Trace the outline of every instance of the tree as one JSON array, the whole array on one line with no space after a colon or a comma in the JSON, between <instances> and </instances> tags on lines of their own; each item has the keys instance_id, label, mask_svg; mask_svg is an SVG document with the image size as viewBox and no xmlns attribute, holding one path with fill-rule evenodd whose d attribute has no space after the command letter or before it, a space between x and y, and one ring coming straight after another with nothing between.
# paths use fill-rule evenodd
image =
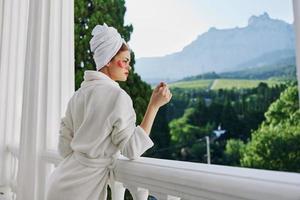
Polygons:
<instances>
[{"instance_id":1,"label":"tree","mask_svg":"<svg viewBox=\"0 0 300 200\"><path fill-rule=\"evenodd\" d=\"M189 108L185 110L184 115L180 118L172 120L169 124L171 139L171 144L174 147L173 152L173 158L176 159L186 160L193 161L204 162L204 156L206 152L205 140L204 137L212 133L213 127L210 123L204 124L201 127L197 125L197 118L198 114L199 114L195 108Z\"/></svg>"},{"instance_id":2,"label":"tree","mask_svg":"<svg viewBox=\"0 0 300 200\"><path fill-rule=\"evenodd\" d=\"M151 130L151 137L154 142L155 140L155 145L150 149L147 152L145 156L147 156L165 159L170 159L171 157L172 152L172 148L168 148L170 147L170 137L168 124L167 117L167 106L162 106L159 110L154 122L153 126Z\"/></svg>"},{"instance_id":3,"label":"tree","mask_svg":"<svg viewBox=\"0 0 300 200\"><path fill-rule=\"evenodd\" d=\"M202 133L200 133L200 128L190 123L190 120L191 116L197 111L193 108L188 108L190 109L186 109L184 115L180 118L172 120L169 124L170 131L172 143L173 142L175 143L186 144L193 141L198 138L202 136L202 137L205 135L198 135Z\"/></svg>"},{"instance_id":4,"label":"tree","mask_svg":"<svg viewBox=\"0 0 300 200\"><path fill-rule=\"evenodd\" d=\"M245 146L245 145L242 140L236 139L230 139L228 140L227 141L226 146L224 154L225 154L225 163L226 165L235 166L240 166L240 160L244 150Z\"/></svg>"},{"instance_id":5,"label":"tree","mask_svg":"<svg viewBox=\"0 0 300 200\"><path fill-rule=\"evenodd\" d=\"M296 121L293 123L297 123L296 119L294 115L297 115L299 112L298 90L297 86L292 86L288 88L281 95L279 99L271 105L269 109L265 114L266 120L264 123L266 125L271 125L275 126L279 123L281 122L292 121Z\"/></svg>"},{"instance_id":6,"label":"tree","mask_svg":"<svg viewBox=\"0 0 300 200\"><path fill-rule=\"evenodd\" d=\"M300 126L291 126L288 124L281 124L275 127L270 126L266 126L260 129L253 134L253 137L251 142L247 144L244 155L241 161L242 166L249 167L276 170L285 171L300 172L300 144L299 146L300 138Z\"/></svg>"},{"instance_id":7,"label":"tree","mask_svg":"<svg viewBox=\"0 0 300 200\"><path fill-rule=\"evenodd\" d=\"M252 140L247 144L243 155L241 161L242 166L267 169L286 171L300 172L300 114L298 96L298 89L296 85L288 88L283 92L278 100L271 105L266 113L266 119L260 128L252 133Z\"/></svg>"}]
</instances>

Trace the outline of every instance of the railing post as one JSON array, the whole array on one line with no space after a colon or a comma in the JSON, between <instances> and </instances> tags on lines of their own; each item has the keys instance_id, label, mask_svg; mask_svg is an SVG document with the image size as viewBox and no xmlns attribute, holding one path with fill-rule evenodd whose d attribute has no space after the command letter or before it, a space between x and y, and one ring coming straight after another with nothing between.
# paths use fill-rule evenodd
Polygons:
<instances>
[{"instance_id":1,"label":"railing post","mask_svg":"<svg viewBox=\"0 0 300 200\"><path fill-rule=\"evenodd\" d=\"M135 195L136 199L134 200L147 200L149 195L149 191L146 189L142 188L138 188L136 191Z\"/></svg>"},{"instance_id":2,"label":"railing post","mask_svg":"<svg viewBox=\"0 0 300 200\"><path fill-rule=\"evenodd\" d=\"M168 195L167 200L180 200L181 198L180 197L176 197L174 196Z\"/></svg>"},{"instance_id":3,"label":"railing post","mask_svg":"<svg viewBox=\"0 0 300 200\"><path fill-rule=\"evenodd\" d=\"M111 184L110 185L112 197L112 200L124 200L125 191L126 189L123 185L122 183L116 181Z\"/></svg>"},{"instance_id":4,"label":"railing post","mask_svg":"<svg viewBox=\"0 0 300 200\"><path fill-rule=\"evenodd\" d=\"M126 187L130 192L133 198L133 200L147 200L149 195L149 191L147 189L141 188L134 186L130 185L126 185Z\"/></svg>"}]
</instances>

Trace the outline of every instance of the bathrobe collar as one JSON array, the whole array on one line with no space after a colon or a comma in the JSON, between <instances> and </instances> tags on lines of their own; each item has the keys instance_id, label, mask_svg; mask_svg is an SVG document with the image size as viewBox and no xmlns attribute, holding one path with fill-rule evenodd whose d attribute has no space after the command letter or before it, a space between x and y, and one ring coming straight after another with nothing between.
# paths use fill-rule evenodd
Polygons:
<instances>
[{"instance_id":1,"label":"bathrobe collar","mask_svg":"<svg viewBox=\"0 0 300 200\"><path fill-rule=\"evenodd\" d=\"M113 80L105 74L101 72L90 70L86 70L84 73L84 80L81 84L81 87L84 87L96 84L103 83L114 85L119 87L119 84L115 81Z\"/></svg>"}]
</instances>

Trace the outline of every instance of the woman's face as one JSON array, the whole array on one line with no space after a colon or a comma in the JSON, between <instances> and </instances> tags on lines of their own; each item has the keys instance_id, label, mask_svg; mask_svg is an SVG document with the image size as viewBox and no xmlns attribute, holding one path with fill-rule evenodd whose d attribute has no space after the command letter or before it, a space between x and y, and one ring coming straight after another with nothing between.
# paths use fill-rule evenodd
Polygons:
<instances>
[{"instance_id":1,"label":"woman's face","mask_svg":"<svg viewBox=\"0 0 300 200\"><path fill-rule=\"evenodd\" d=\"M130 58L130 53L127 49L126 51L122 51L117 54L110 62L108 65L110 72L111 78L116 81L126 81L131 67L129 64L131 59Z\"/></svg>"}]
</instances>

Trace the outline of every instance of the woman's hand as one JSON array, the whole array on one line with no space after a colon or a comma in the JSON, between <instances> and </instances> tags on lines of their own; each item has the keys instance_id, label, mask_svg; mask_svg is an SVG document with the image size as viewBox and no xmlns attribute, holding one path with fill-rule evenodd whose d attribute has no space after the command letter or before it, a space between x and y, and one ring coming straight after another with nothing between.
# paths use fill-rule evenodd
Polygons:
<instances>
[{"instance_id":1,"label":"woman's hand","mask_svg":"<svg viewBox=\"0 0 300 200\"><path fill-rule=\"evenodd\" d=\"M156 115L160 107L164 105L169 102L172 96L172 95L168 87L165 83L161 82L160 84L156 86L156 87L153 91L144 117L142 122L140 125L145 131L148 134L150 134L151 129Z\"/></svg>"},{"instance_id":2,"label":"woman's hand","mask_svg":"<svg viewBox=\"0 0 300 200\"><path fill-rule=\"evenodd\" d=\"M166 83L162 82L161 83L157 85L155 89L153 90L152 95L150 99L149 105L150 105L156 108L159 108L169 102L172 97L172 95Z\"/></svg>"}]
</instances>

